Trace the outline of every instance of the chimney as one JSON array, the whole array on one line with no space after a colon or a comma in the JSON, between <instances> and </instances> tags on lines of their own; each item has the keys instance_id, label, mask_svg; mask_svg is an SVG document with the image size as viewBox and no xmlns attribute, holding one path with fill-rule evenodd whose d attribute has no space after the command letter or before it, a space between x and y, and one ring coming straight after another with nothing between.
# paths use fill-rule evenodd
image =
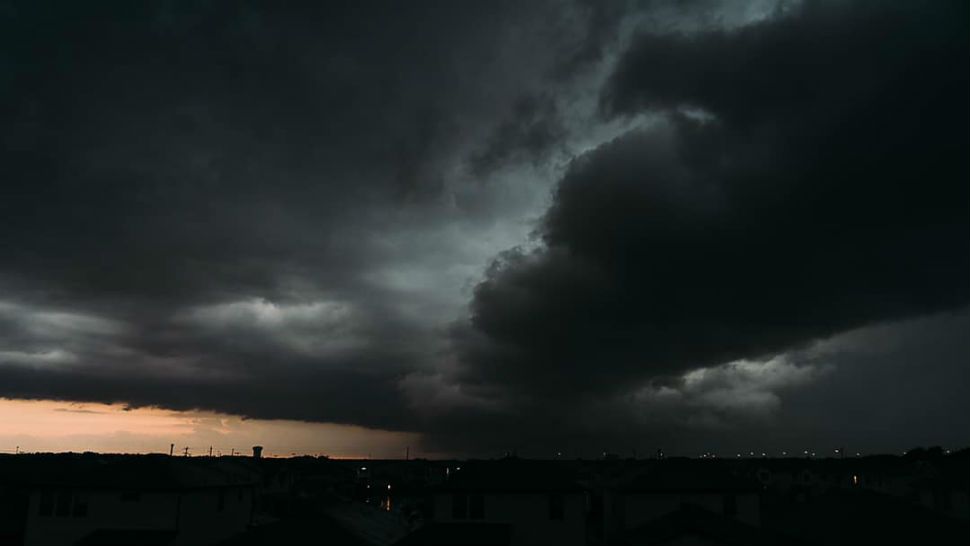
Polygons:
<instances>
[{"instance_id":1,"label":"chimney","mask_svg":"<svg viewBox=\"0 0 970 546\"><path fill-rule=\"evenodd\" d=\"M253 446L253 458L256 459L260 459L262 454L263 446Z\"/></svg>"}]
</instances>

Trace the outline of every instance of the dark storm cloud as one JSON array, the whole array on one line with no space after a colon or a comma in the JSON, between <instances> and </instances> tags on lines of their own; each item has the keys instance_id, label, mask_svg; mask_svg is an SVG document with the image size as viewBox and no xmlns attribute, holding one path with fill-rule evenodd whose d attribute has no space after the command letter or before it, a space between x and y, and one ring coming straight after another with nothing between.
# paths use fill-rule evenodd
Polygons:
<instances>
[{"instance_id":1,"label":"dark storm cloud","mask_svg":"<svg viewBox=\"0 0 970 546\"><path fill-rule=\"evenodd\" d=\"M58 370L13 368L3 370L3 380L0 384L0 397L26 399L61 400L84 402L121 403L132 407L159 406L175 410L214 410L247 417L349 423L374 428L398 430L412 430L413 426L394 377L383 374L339 370L335 371L300 368L291 369L277 362L272 373L265 373L258 376L202 378L196 376L182 377L171 373L158 377L119 373L119 369L62 371Z\"/></svg>"},{"instance_id":2,"label":"dark storm cloud","mask_svg":"<svg viewBox=\"0 0 970 546\"><path fill-rule=\"evenodd\" d=\"M392 320L376 322L365 312L362 317L316 304L287 307L256 301L205 307L154 323L144 316L138 321L102 319L69 312L42 310L24 305L0 304L0 397L123 403L132 406L159 405L173 409L212 409L249 417L328 420L381 428L408 429L413 426L397 384L402 369L415 367L414 354L396 337L412 330L404 326L394 329ZM384 345L372 346L374 336L386 341Z\"/></svg>"},{"instance_id":3,"label":"dark storm cloud","mask_svg":"<svg viewBox=\"0 0 970 546\"><path fill-rule=\"evenodd\" d=\"M376 3L175 2L5 3L0 11L0 250L0 396L114 401L216 409L256 417L282 417L404 428L407 418L394 384L435 351L437 324L451 320L461 294L435 294L435 284L462 274L448 259L462 233L503 218L505 201L477 199L473 216L455 207L447 172L497 116L514 110L513 103L560 58L562 45L582 39L583 13L573 25L572 4L496 2L461 5L452 2ZM463 269L473 259L466 254L456 257Z\"/></svg>"},{"instance_id":4,"label":"dark storm cloud","mask_svg":"<svg viewBox=\"0 0 970 546\"><path fill-rule=\"evenodd\" d=\"M611 1L577 0L579 16L584 23L583 38L576 46L565 53L553 70L553 76L560 78L567 78L573 76L576 72L602 58L608 46L617 39L619 27L624 17L630 13L632 6L637 2L629 1ZM639 2L644 5L650 2Z\"/></svg>"},{"instance_id":5,"label":"dark storm cloud","mask_svg":"<svg viewBox=\"0 0 970 546\"><path fill-rule=\"evenodd\" d=\"M271 4L227 4L167 10L122 3L90 6L68 3L49 13L40 7L18 5L8 17L10 95L5 103L4 215L7 223L3 243L20 270L43 270L45 276L63 275L62 286L105 292L193 299L198 292L277 289L282 272L301 268L310 253L327 267L316 269L333 285L360 265L359 247L332 238L333 231L370 207L418 192L430 177L420 177L420 167L428 162L428 145L441 129L432 107L448 98L427 93L439 87L460 91L461 68L446 58L441 46L459 38L457 27L477 16L423 7L406 14L352 8L273 10ZM435 28L435 33L414 32L417 25Z\"/></svg>"},{"instance_id":6,"label":"dark storm cloud","mask_svg":"<svg viewBox=\"0 0 970 546\"><path fill-rule=\"evenodd\" d=\"M519 98L513 105L510 117L493 131L482 150L472 156L470 166L473 173L482 176L510 161L523 160L539 161L546 158L552 148L562 143L566 130L563 124L554 99L548 96L526 95Z\"/></svg>"},{"instance_id":7,"label":"dark storm cloud","mask_svg":"<svg viewBox=\"0 0 970 546\"><path fill-rule=\"evenodd\" d=\"M487 453L525 447L651 448L652 437L699 446L712 431L785 419L804 435L815 434L808 423L832 412L813 404L814 386L874 372L883 361L901 382L916 371L901 360L930 338L911 318L965 307L969 300L967 8L963 3L783 2L588 2L457 2L358 3L198 2L5 3L0 12L0 397L93 401L223 411L251 417L328 421L419 432L438 451ZM854 349L812 357L817 340L904 318L896 336L910 340L898 355L863 357ZM950 342L935 364L948 378L965 347ZM495 254L522 242L542 214L532 246ZM471 320L447 330L468 309Z\"/></svg>"},{"instance_id":8,"label":"dark storm cloud","mask_svg":"<svg viewBox=\"0 0 970 546\"><path fill-rule=\"evenodd\" d=\"M738 359L767 357L863 325L962 307L970 301L968 143L968 9L966 3L809 2L787 14L734 30L642 35L621 57L602 95L602 109L612 117L652 112L655 120L575 160L556 190L554 202L538 231L543 246L536 251L511 251L496 260L473 296L470 325L457 333L464 368L459 374L466 387L491 396L567 398L632 391L649 381Z\"/></svg>"},{"instance_id":9,"label":"dark storm cloud","mask_svg":"<svg viewBox=\"0 0 970 546\"><path fill-rule=\"evenodd\" d=\"M777 425L771 433L780 440L803 439L882 450L908 449L918 445L943 445L948 447L965 446L969 439L966 431L970 425L966 404L970 396L970 368L967 364L970 342L966 334L970 329L970 310L872 327L845 336L838 345L825 349L825 354L812 356L830 363L832 372L823 376L809 389L792 391L788 396Z\"/></svg>"}]
</instances>

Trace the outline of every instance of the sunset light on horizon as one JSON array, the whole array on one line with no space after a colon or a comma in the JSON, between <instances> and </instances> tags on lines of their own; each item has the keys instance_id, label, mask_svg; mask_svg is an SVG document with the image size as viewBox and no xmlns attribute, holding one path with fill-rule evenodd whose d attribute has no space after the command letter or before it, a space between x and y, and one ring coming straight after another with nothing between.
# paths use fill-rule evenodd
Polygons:
<instances>
[{"instance_id":1,"label":"sunset light on horizon","mask_svg":"<svg viewBox=\"0 0 970 546\"><path fill-rule=\"evenodd\" d=\"M403 458L408 448L416 455L414 434L376 430L355 426L280 420L249 419L220 413L200 411L176 411L153 407L130 408L120 404L86 403L45 400L15 400L0 398L0 453L59 452L144 453L169 453L170 444L175 444L175 454L184 455L187 446L190 456L207 455L211 446L213 455L250 454L253 445L264 445L264 456L324 455L335 458Z\"/></svg>"}]
</instances>

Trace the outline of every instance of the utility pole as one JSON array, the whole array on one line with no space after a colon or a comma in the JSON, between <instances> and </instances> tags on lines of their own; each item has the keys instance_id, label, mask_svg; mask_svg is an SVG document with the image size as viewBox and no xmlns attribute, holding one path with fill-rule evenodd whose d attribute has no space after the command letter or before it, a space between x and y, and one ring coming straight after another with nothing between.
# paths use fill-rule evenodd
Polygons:
<instances>
[{"instance_id":1,"label":"utility pole","mask_svg":"<svg viewBox=\"0 0 970 546\"><path fill-rule=\"evenodd\" d=\"M189 448L187 445L184 449L184 456L187 457L189 452Z\"/></svg>"},{"instance_id":2,"label":"utility pole","mask_svg":"<svg viewBox=\"0 0 970 546\"><path fill-rule=\"evenodd\" d=\"M213 450L212 446L209 447L208 456L211 457L212 457L212 450Z\"/></svg>"},{"instance_id":3,"label":"utility pole","mask_svg":"<svg viewBox=\"0 0 970 546\"><path fill-rule=\"evenodd\" d=\"M170 446L170 451L169 455L172 456L174 451L174 443L171 443Z\"/></svg>"}]
</instances>

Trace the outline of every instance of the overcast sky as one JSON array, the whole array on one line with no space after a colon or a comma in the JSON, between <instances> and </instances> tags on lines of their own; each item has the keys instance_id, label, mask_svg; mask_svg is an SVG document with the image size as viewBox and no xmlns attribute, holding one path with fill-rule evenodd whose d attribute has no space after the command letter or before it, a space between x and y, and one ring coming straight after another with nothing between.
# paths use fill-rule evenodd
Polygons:
<instances>
[{"instance_id":1,"label":"overcast sky","mask_svg":"<svg viewBox=\"0 0 970 546\"><path fill-rule=\"evenodd\" d=\"M349 425L346 441L369 451L380 434L429 452L488 456L513 449L525 454L723 450L807 445L891 451L923 444L970 445L970 84L970 9L966 1L560 1L283 3L174 1L0 2L0 397L192 411L245 418Z\"/></svg>"}]
</instances>

